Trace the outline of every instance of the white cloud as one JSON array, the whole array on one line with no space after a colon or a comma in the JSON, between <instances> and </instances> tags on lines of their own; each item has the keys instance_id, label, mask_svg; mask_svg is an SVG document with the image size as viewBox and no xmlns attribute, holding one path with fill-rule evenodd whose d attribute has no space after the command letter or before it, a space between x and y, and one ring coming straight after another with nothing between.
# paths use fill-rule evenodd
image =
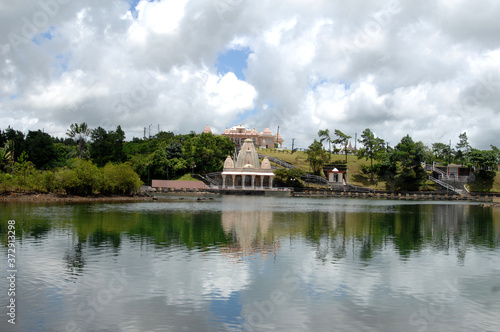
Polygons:
<instances>
[{"instance_id":1,"label":"white cloud","mask_svg":"<svg viewBox=\"0 0 500 332\"><path fill-rule=\"evenodd\" d=\"M139 1L133 16L126 1L103 1L71 2L59 5L49 14L38 3L24 0L0 9L0 111L1 127L12 125L23 131L49 127L52 135L64 135L66 128L75 121L86 121L92 126L121 124L129 138L142 135L142 128L154 122L163 129L183 133L193 130L199 132L208 124L215 128L224 128L242 120L258 130L279 125L288 147L294 137L296 146L308 147L319 129L338 129L352 136L368 127L394 145L406 134L426 143L456 141L459 133L466 131L473 146L487 148L489 144L500 145L496 126L500 119L500 72L497 67L500 52L499 21L500 4L492 0L474 4L464 1L456 2L427 0L417 4L406 1L300 1L226 1L222 11L210 1L190 0ZM228 49L244 48L251 50L245 75L246 81L240 81L231 72L219 77L215 65L218 56ZM37 26L33 18L44 13L48 19ZM34 27L39 45L32 41L32 35L23 36ZM20 36L21 44L13 45L12 35ZM152 78L155 87L145 88L148 78Z\"/></svg>"},{"instance_id":2,"label":"white cloud","mask_svg":"<svg viewBox=\"0 0 500 332\"><path fill-rule=\"evenodd\" d=\"M184 8L188 0L166 0L158 2L150 2L146 0L142 0L138 4L136 8L138 12L138 22L149 30L158 34L173 33L178 28L179 24L184 16L185 12Z\"/></svg>"}]
</instances>

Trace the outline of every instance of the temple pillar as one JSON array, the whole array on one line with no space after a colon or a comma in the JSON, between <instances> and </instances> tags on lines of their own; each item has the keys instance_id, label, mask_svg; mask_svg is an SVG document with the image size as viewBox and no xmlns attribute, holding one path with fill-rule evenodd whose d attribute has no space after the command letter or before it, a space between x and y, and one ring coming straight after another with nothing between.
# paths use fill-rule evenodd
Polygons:
<instances>
[{"instance_id":1,"label":"temple pillar","mask_svg":"<svg viewBox=\"0 0 500 332\"><path fill-rule=\"evenodd\" d=\"M252 189L255 189L255 175L252 175L251 178L251 183Z\"/></svg>"},{"instance_id":2,"label":"temple pillar","mask_svg":"<svg viewBox=\"0 0 500 332\"><path fill-rule=\"evenodd\" d=\"M234 190L235 186L235 181L236 175L232 175L232 187Z\"/></svg>"},{"instance_id":3,"label":"temple pillar","mask_svg":"<svg viewBox=\"0 0 500 332\"><path fill-rule=\"evenodd\" d=\"M222 175L222 188L224 189L226 186L226 175Z\"/></svg>"},{"instance_id":4,"label":"temple pillar","mask_svg":"<svg viewBox=\"0 0 500 332\"><path fill-rule=\"evenodd\" d=\"M242 175L242 189L245 189L246 175Z\"/></svg>"},{"instance_id":5,"label":"temple pillar","mask_svg":"<svg viewBox=\"0 0 500 332\"><path fill-rule=\"evenodd\" d=\"M270 175L269 180L269 189L272 189L273 181L273 179Z\"/></svg>"}]
</instances>

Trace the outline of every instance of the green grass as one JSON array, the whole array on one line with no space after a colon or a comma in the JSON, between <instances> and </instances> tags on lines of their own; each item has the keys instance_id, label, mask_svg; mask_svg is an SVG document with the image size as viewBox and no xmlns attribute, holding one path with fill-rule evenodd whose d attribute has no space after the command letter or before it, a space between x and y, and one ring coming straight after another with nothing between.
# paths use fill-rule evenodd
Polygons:
<instances>
[{"instance_id":1,"label":"green grass","mask_svg":"<svg viewBox=\"0 0 500 332\"><path fill-rule=\"evenodd\" d=\"M292 154L290 150L277 151L276 149L257 149L257 152L261 154L278 158L286 162L291 164L300 169L306 172L310 171L309 163L306 162L307 156L304 151L297 151Z\"/></svg>"},{"instance_id":2,"label":"green grass","mask_svg":"<svg viewBox=\"0 0 500 332\"><path fill-rule=\"evenodd\" d=\"M192 177L191 173L187 173L185 174L179 178L178 178L174 180L185 181L199 181L201 180Z\"/></svg>"}]
</instances>

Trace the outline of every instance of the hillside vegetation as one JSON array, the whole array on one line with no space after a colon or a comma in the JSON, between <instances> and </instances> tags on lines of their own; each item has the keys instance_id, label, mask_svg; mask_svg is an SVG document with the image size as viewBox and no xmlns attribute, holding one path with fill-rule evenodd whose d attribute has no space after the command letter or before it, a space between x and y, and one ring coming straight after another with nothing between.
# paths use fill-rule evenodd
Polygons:
<instances>
[{"instance_id":1,"label":"hillside vegetation","mask_svg":"<svg viewBox=\"0 0 500 332\"><path fill-rule=\"evenodd\" d=\"M372 181L370 175L363 172L361 168L370 166L370 161L363 158L359 158L355 155L347 155L348 182L353 185L370 188L377 190L387 190L386 181L382 180L378 180ZM291 164L305 172L311 172L310 164L307 161L307 154L303 151L296 151L292 154L290 150L269 149L257 149L260 154L278 158L286 162ZM480 179L474 183L467 185L468 190L475 192L481 192L500 193L500 172L497 171L492 179ZM325 164L345 164L345 155L330 153L330 160ZM433 191L437 189L435 183L427 179L421 186L421 190Z\"/></svg>"}]
</instances>

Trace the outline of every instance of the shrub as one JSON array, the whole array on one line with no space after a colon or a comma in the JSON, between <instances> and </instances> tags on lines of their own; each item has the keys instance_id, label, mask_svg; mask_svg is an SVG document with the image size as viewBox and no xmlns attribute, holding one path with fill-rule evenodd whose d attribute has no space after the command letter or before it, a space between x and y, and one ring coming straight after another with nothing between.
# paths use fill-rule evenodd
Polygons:
<instances>
[{"instance_id":1,"label":"shrub","mask_svg":"<svg viewBox=\"0 0 500 332\"><path fill-rule=\"evenodd\" d=\"M102 178L101 192L104 194L109 195L115 194L120 195L129 195L134 193L139 190L140 186L143 184L138 175L134 171L131 164L127 163L124 163L116 165L109 163L102 170L103 177Z\"/></svg>"},{"instance_id":2,"label":"shrub","mask_svg":"<svg viewBox=\"0 0 500 332\"><path fill-rule=\"evenodd\" d=\"M70 169L66 168L59 171L56 176L57 180L60 184L61 188L69 194L86 196L90 195L99 190L102 183L102 174L98 167L91 162L86 160L74 159Z\"/></svg>"},{"instance_id":3,"label":"shrub","mask_svg":"<svg viewBox=\"0 0 500 332\"><path fill-rule=\"evenodd\" d=\"M293 187L297 188L305 186L301 178L305 174L302 170L295 168L291 169L278 169L274 171L275 175L274 181L278 186Z\"/></svg>"}]
</instances>

